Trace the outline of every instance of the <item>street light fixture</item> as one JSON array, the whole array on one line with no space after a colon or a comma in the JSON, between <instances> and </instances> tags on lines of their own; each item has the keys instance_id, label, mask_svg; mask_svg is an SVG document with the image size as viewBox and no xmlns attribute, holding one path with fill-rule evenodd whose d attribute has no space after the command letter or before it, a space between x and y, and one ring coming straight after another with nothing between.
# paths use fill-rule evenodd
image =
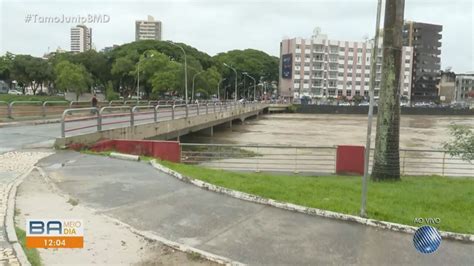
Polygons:
<instances>
[{"instance_id":1,"label":"street light fixture","mask_svg":"<svg viewBox=\"0 0 474 266\"><path fill-rule=\"evenodd\" d=\"M235 74L235 93L234 100L236 103L238 94L237 90L237 86L238 80L237 82L238 77L237 70L231 66L227 65L229 64L224 63L223 65L233 70Z\"/></svg>"},{"instance_id":2,"label":"street light fixture","mask_svg":"<svg viewBox=\"0 0 474 266\"><path fill-rule=\"evenodd\" d=\"M226 78L222 79L221 79L218 84L217 93L217 98L219 102L220 100L220 85L224 80L225 82Z\"/></svg>"},{"instance_id":3,"label":"street light fixture","mask_svg":"<svg viewBox=\"0 0 474 266\"><path fill-rule=\"evenodd\" d=\"M192 94L191 98L192 96L191 102L194 102L194 93L195 95L194 91L195 83L195 78L199 75L205 72L203 71L201 71L197 73L193 76L192 83Z\"/></svg>"},{"instance_id":4,"label":"street light fixture","mask_svg":"<svg viewBox=\"0 0 474 266\"><path fill-rule=\"evenodd\" d=\"M137 87L136 91L137 95L137 105L138 105L140 97L139 97L140 79L140 64L142 60L140 56L138 63L137 64ZM148 58L147 55L148 50L143 53L143 55L144 59ZM155 55L153 54L152 54L148 57L152 57Z\"/></svg>"},{"instance_id":5,"label":"street light fixture","mask_svg":"<svg viewBox=\"0 0 474 266\"><path fill-rule=\"evenodd\" d=\"M254 91L253 96L255 102L256 100L256 79L248 74L247 72L243 72L242 74L252 79L254 83Z\"/></svg>"},{"instance_id":6,"label":"street light fixture","mask_svg":"<svg viewBox=\"0 0 474 266\"><path fill-rule=\"evenodd\" d=\"M188 93L187 70L187 56L185 51L183 47L179 45L178 45L171 41L166 41L169 43L179 48L180 48L184 55L184 75L185 93L185 100L186 106L188 103Z\"/></svg>"}]
</instances>

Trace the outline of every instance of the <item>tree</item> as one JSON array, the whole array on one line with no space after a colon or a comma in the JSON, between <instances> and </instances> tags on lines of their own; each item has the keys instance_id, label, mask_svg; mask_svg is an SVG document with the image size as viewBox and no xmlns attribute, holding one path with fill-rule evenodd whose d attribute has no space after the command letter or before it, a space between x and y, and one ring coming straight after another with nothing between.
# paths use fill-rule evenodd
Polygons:
<instances>
[{"instance_id":1,"label":"tree","mask_svg":"<svg viewBox=\"0 0 474 266\"><path fill-rule=\"evenodd\" d=\"M132 94L133 89L136 89L136 85L135 76L133 75L133 71L135 67L134 55L130 55L118 58L113 64L111 69L111 73L114 78L118 80L118 85L122 90L122 95L127 95ZM138 54L135 55L138 57Z\"/></svg>"},{"instance_id":2,"label":"tree","mask_svg":"<svg viewBox=\"0 0 474 266\"><path fill-rule=\"evenodd\" d=\"M55 83L58 88L63 91L72 91L76 93L76 100L86 91L87 91L92 82L92 78L83 65L74 64L68 61L62 61L56 65L55 70L56 78Z\"/></svg>"},{"instance_id":3,"label":"tree","mask_svg":"<svg viewBox=\"0 0 474 266\"><path fill-rule=\"evenodd\" d=\"M459 157L463 160L472 163L474 160L474 131L468 127L456 125L452 125L450 128L450 133L452 137L450 141L443 144L444 149L453 157Z\"/></svg>"},{"instance_id":4,"label":"tree","mask_svg":"<svg viewBox=\"0 0 474 266\"><path fill-rule=\"evenodd\" d=\"M8 83L12 82L11 81L10 75L13 62L14 58L14 55L11 53L7 52L5 55L0 57L0 80L8 81L6 82Z\"/></svg>"},{"instance_id":5,"label":"tree","mask_svg":"<svg viewBox=\"0 0 474 266\"><path fill-rule=\"evenodd\" d=\"M374 180L400 180L399 136L400 118L399 95L402 45L402 31L404 15L404 0L386 0L385 12L383 48L382 73L382 79L378 106L377 123L375 146L374 161L371 178Z\"/></svg>"},{"instance_id":6,"label":"tree","mask_svg":"<svg viewBox=\"0 0 474 266\"><path fill-rule=\"evenodd\" d=\"M359 105L362 101L362 100L365 98L359 95L356 95L352 97L352 101L356 104L354 105Z\"/></svg>"},{"instance_id":7,"label":"tree","mask_svg":"<svg viewBox=\"0 0 474 266\"><path fill-rule=\"evenodd\" d=\"M178 78L182 68L182 65L176 62L169 61L165 67L160 71L154 74L151 80L153 90L152 91L154 98L160 95L162 95L168 92L176 91L178 88L180 83Z\"/></svg>"},{"instance_id":8,"label":"tree","mask_svg":"<svg viewBox=\"0 0 474 266\"><path fill-rule=\"evenodd\" d=\"M11 66L10 77L12 80L16 80L25 91L25 87L30 87L35 95L37 90L41 86L46 82L51 81L53 77L52 67L50 63L46 60L28 55L16 55L13 59Z\"/></svg>"},{"instance_id":9,"label":"tree","mask_svg":"<svg viewBox=\"0 0 474 266\"><path fill-rule=\"evenodd\" d=\"M226 79L222 87L230 86L233 87L235 80L235 75L233 71L223 66L223 62L231 65L239 71L246 72L258 81L272 82L278 80L279 74L278 70L279 68L279 59L257 50L251 49L247 49L243 50L234 50L224 53L220 53L213 57L216 66L222 77Z\"/></svg>"}]
</instances>

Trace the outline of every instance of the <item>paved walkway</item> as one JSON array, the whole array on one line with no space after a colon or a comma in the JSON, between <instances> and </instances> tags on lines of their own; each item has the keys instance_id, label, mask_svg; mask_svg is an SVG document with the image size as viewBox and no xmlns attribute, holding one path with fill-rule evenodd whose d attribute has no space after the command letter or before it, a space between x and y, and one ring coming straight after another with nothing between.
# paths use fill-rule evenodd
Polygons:
<instances>
[{"instance_id":1,"label":"paved walkway","mask_svg":"<svg viewBox=\"0 0 474 266\"><path fill-rule=\"evenodd\" d=\"M6 153L0 154L0 264L2 265L6 264L19 265L19 263L14 252L11 244L7 238L5 226L5 219L8 201L8 194L12 185L18 177L24 174L41 158L50 154L51 153L39 152L8 152Z\"/></svg>"},{"instance_id":2,"label":"paved walkway","mask_svg":"<svg viewBox=\"0 0 474 266\"><path fill-rule=\"evenodd\" d=\"M238 261L249 264L292 265L312 264L405 265L471 265L474 260L474 245L444 239L438 252L431 255L421 255L413 248L412 235L383 230L352 223L301 214L239 200L223 195L203 190L192 185L181 182L154 169L150 165L70 152L61 152L41 160L39 165L43 167L60 189L78 199L80 203L94 208L100 212L125 222L140 230L151 232L159 236Z\"/></svg>"}]
</instances>

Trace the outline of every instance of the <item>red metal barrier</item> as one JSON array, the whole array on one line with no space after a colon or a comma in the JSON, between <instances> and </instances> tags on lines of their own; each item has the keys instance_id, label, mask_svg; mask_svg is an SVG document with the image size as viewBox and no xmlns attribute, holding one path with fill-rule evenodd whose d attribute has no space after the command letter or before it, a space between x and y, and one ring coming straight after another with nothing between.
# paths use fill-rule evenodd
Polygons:
<instances>
[{"instance_id":1,"label":"red metal barrier","mask_svg":"<svg viewBox=\"0 0 474 266\"><path fill-rule=\"evenodd\" d=\"M336 174L357 174L364 175L364 160L365 146L360 146L343 145L337 146L336 165Z\"/></svg>"},{"instance_id":2,"label":"red metal barrier","mask_svg":"<svg viewBox=\"0 0 474 266\"><path fill-rule=\"evenodd\" d=\"M105 140L97 143L91 147L91 150L99 152L100 151L106 151L111 150L123 153L129 154L149 156L155 157L164 160L174 162L180 162L181 156L180 151L180 147L179 142L173 141L158 141L136 140Z\"/></svg>"}]
</instances>

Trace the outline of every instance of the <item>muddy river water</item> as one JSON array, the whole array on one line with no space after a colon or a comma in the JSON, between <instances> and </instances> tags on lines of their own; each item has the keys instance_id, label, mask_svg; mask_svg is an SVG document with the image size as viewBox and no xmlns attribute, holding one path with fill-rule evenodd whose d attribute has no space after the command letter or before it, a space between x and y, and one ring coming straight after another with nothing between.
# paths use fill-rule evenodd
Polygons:
<instances>
[{"instance_id":1,"label":"muddy river water","mask_svg":"<svg viewBox=\"0 0 474 266\"><path fill-rule=\"evenodd\" d=\"M234 124L232 130L228 129L215 130L213 138L199 134L192 134L182 138L182 142L211 143L256 144L322 146L345 145L365 145L367 125L367 115L321 114L271 114L261 116L257 119L250 119L241 124ZM449 139L449 124L474 126L474 116L434 116L406 115L401 117L400 136L400 148L417 149L441 149L443 143ZM375 138L375 120L374 118L373 135L373 141Z\"/></svg>"}]
</instances>

